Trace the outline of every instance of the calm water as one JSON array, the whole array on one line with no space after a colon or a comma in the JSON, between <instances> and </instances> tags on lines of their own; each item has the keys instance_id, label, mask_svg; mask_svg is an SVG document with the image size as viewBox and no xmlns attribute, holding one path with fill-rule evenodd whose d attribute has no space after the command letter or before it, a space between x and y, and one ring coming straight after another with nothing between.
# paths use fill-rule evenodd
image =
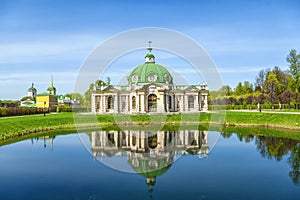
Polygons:
<instances>
[{"instance_id":1,"label":"calm water","mask_svg":"<svg viewBox=\"0 0 300 200\"><path fill-rule=\"evenodd\" d=\"M299 199L300 193L299 177L300 173L300 141L268 137L243 136L229 133L222 134L214 148L210 133L203 131L159 132L155 133L136 131L129 131L121 132L112 131L108 132L95 132L78 134L60 135L53 137L40 137L0 147L0 199L193 199Z\"/></svg>"}]
</instances>

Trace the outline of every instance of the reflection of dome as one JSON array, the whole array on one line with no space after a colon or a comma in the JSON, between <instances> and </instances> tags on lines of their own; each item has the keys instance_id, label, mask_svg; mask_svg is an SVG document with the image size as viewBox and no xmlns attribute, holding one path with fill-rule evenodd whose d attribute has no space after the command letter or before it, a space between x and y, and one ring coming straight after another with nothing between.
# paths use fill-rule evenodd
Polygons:
<instances>
[{"instance_id":1,"label":"reflection of dome","mask_svg":"<svg viewBox=\"0 0 300 200\"><path fill-rule=\"evenodd\" d=\"M170 167L172 162L167 162L167 160L166 158L154 159L149 159L151 158L145 159L134 158L128 160L129 163L137 173L146 177L147 183L149 185L150 185L154 186L156 177L161 175L165 173ZM138 164L136 163L137 161L138 163Z\"/></svg>"}]
</instances>

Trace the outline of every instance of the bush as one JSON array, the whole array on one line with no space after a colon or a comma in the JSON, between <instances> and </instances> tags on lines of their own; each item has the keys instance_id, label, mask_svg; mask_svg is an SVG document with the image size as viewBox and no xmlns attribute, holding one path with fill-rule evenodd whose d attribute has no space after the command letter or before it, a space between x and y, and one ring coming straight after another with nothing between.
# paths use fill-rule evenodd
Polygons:
<instances>
[{"instance_id":1,"label":"bush","mask_svg":"<svg viewBox=\"0 0 300 200\"><path fill-rule=\"evenodd\" d=\"M72 112L72 107L68 106L64 106L66 105L62 106L57 106L56 108L56 112Z\"/></svg>"},{"instance_id":2,"label":"bush","mask_svg":"<svg viewBox=\"0 0 300 200\"><path fill-rule=\"evenodd\" d=\"M8 108L0 108L0 117L14 116L29 115L36 114L40 114L44 113L44 112L43 108L29 108L25 107L17 108L10 107Z\"/></svg>"}]
</instances>

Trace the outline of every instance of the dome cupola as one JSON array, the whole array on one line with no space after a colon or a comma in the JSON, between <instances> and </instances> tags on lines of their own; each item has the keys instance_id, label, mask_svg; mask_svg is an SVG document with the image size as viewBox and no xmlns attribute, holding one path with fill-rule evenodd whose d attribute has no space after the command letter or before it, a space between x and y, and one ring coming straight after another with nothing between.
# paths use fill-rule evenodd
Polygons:
<instances>
[{"instance_id":1,"label":"dome cupola","mask_svg":"<svg viewBox=\"0 0 300 200\"><path fill-rule=\"evenodd\" d=\"M149 41L149 47L147 48L148 52L146 56L145 57L145 63L138 66L134 69L128 77L128 82L129 84L148 83L161 83L172 84L173 82L173 78L167 69L161 65L155 63L155 56L152 54L151 41Z\"/></svg>"}]
</instances>

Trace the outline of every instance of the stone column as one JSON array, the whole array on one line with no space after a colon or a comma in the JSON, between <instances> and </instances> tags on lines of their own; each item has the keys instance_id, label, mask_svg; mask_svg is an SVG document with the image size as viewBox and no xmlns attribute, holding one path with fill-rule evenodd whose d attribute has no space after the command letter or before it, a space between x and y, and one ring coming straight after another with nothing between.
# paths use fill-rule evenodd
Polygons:
<instances>
[{"instance_id":1,"label":"stone column","mask_svg":"<svg viewBox=\"0 0 300 200\"><path fill-rule=\"evenodd\" d=\"M106 95L103 95L102 99L103 97L103 113L106 113Z\"/></svg>"},{"instance_id":2,"label":"stone column","mask_svg":"<svg viewBox=\"0 0 300 200\"><path fill-rule=\"evenodd\" d=\"M114 102L114 109L113 107L114 113L118 113L118 98L117 94L115 95L113 95L114 100L113 98Z\"/></svg>"},{"instance_id":3,"label":"stone column","mask_svg":"<svg viewBox=\"0 0 300 200\"><path fill-rule=\"evenodd\" d=\"M104 112L102 111L103 107L102 104L103 104L102 100L103 102L102 98L102 94L100 94L99 97L99 113L100 113Z\"/></svg>"},{"instance_id":4,"label":"stone column","mask_svg":"<svg viewBox=\"0 0 300 200\"><path fill-rule=\"evenodd\" d=\"M186 94L183 96L184 100L184 111L188 111L188 95Z\"/></svg>"},{"instance_id":5,"label":"stone column","mask_svg":"<svg viewBox=\"0 0 300 200\"><path fill-rule=\"evenodd\" d=\"M95 97L96 99L95 94L92 94L91 97L91 111L92 113L96 113L96 106L95 103L96 105L95 101Z\"/></svg>"},{"instance_id":6,"label":"stone column","mask_svg":"<svg viewBox=\"0 0 300 200\"><path fill-rule=\"evenodd\" d=\"M207 96L209 95L205 94L204 97L204 106L203 110L206 111L208 110L208 103Z\"/></svg>"},{"instance_id":7,"label":"stone column","mask_svg":"<svg viewBox=\"0 0 300 200\"><path fill-rule=\"evenodd\" d=\"M125 108L126 112L130 112L131 114L132 108L131 110L132 106L132 103L130 99L130 96L128 95L126 95L126 110Z\"/></svg>"},{"instance_id":8,"label":"stone column","mask_svg":"<svg viewBox=\"0 0 300 200\"><path fill-rule=\"evenodd\" d=\"M168 104L168 96L169 95L165 94L163 95L164 99L164 102L163 100L164 104L164 108L165 112L168 112L169 111Z\"/></svg>"},{"instance_id":9,"label":"stone column","mask_svg":"<svg viewBox=\"0 0 300 200\"><path fill-rule=\"evenodd\" d=\"M184 137L185 135L184 145L187 146L189 145L189 137L188 139L189 134L188 130L184 130Z\"/></svg>"},{"instance_id":10,"label":"stone column","mask_svg":"<svg viewBox=\"0 0 300 200\"><path fill-rule=\"evenodd\" d=\"M142 94L141 96L140 94L141 102L141 112L144 113L145 111L145 101L144 94Z\"/></svg>"},{"instance_id":11,"label":"stone column","mask_svg":"<svg viewBox=\"0 0 300 200\"><path fill-rule=\"evenodd\" d=\"M198 111L199 111L199 100L198 99L199 95L195 95L194 103L195 107L195 110Z\"/></svg>"},{"instance_id":12,"label":"stone column","mask_svg":"<svg viewBox=\"0 0 300 200\"><path fill-rule=\"evenodd\" d=\"M115 147L118 147L119 140L118 136L118 132L116 131L115 130L114 137L115 143Z\"/></svg>"}]
</instances>

